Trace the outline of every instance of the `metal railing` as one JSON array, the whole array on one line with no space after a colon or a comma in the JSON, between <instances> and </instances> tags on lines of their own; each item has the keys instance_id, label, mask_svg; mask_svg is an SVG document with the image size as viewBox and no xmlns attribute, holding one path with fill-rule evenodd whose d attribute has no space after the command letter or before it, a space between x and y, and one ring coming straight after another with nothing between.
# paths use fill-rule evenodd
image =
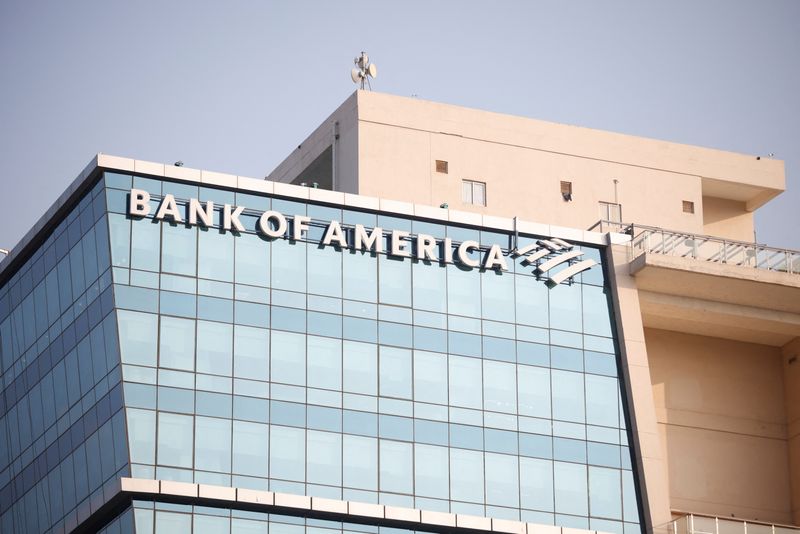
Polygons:
<instances>
[{"instance_id":1,"label":"metal railing","mask_svg":"<svg viewBox=\"0 0 800 534\"><path fill-rule=\"evenodd\" d=\"M668 530L670 534L800 534L800 527L757 521L744 520L740 519L699 514L686 514L670 522Z\"/></svg>"},{"instance_id":2,"label":"metal railing","mask_svg":"<svg viewBox=\"0 0 800 534\"><path fill-rule=\"evenodd\" d=\"M776 248L754 243L725 239L717 237L674 231L643 225L622 223L611 221L598 221L590 230L624 233L632 236L629 244L631 260L645 253L651 253L690 258L706 261L772 271L800 274L800 251Z\"/></svg>"}]
</instances>

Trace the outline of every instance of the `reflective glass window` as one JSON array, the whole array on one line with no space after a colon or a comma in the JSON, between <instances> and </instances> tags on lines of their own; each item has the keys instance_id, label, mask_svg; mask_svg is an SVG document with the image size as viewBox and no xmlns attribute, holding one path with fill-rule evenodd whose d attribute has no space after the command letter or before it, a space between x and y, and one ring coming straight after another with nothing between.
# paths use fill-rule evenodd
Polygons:
<instances>
[{"instance_id":1,"label":"reflective glass window","mask_svg":"<svg viewBox=\"0 0 800 534\"><path fill-rule=\"evenodd\" d=\"M300 481L305 481L305 430L300 428L294 428L272 425L270 429L270 445L269 449L270 459L270 477L278 479Z\"/></svg>"},{"instance_id":2,"label":"reflective glass window","mask_svg":"<svg viewBox=\"0 0 800 534\"><path fill-rule=\"evenodd\" d=\"M412 374L411 351L392 347L380 346L380 395L390 397L411 398L412 394Z\"/></svg>"},{"instance_id":3,"label":"reflective glass window","mask_svg":"<svg viewBox=\"0 0 800 534\"><path fill-rule=\"evenodd\" d=\"M412 444L385 440L380 440L380 491L399 493L413 493L413 459Z\"/></svg>"},{"instance_id":4,"label":"reflective glass window","mask_svg":"<svg viewBox=\"0 0 800 534\"><path fill-rule=\"evenodd\" d=\"M162 316L160 320L159 353L159 362L160 366L169 368L190 370L194 370L195 328L195 321L193 320Z\"/></svg>"},{"instance_id":5,"label":"reflective glass window","mask_svg":"<svg viewBox=\"0 0 800 534\"><path fill-rule=\"evenodd\" d=\"M197 326L196 372L231 376L232 366L233 328L231 324L203 321L198 321Z\"/></svg>"},{"instance_id":6,"label":"reflective glass window","mask_svg":"<svg viewBox=\"0 0 800 534\"><path fill-rule=\"evenodd\" d=\"M182 415L160 412L158 416L158 439L157 458L160 465L192 468L192 455L194 448L194 430L193 417L189 415Z\"/></svg>"}]
</instances>

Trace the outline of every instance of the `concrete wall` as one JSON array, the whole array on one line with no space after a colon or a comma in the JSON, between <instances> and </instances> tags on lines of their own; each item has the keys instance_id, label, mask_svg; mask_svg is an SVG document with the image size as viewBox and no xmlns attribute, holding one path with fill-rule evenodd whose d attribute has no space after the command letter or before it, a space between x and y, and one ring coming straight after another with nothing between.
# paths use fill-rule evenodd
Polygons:
<instances>
[{"instance_id":1,"label":"concrete wall","mask_svg":"<svg viewBox=\"0 0 800 534\"><path fill-rule=\"evenodd\" d=\"M782 349L782 356L784 379L785 402L788 433L789 464L792 490L792 514L794 524L800 524L800 337L785 345Z\"/></svg>"},{"instance_id":2,"label":"concrete wall","mask_svg":"<svg viewBox=\"0 0 800 534\"><path fill-rule=\"evenodd\" d=\"M792 522L783 374L780 348L702 336L645 328L645 335L658 423L669 466L669 481L672 509L676 510L783 523Z\"/></svg>"},{"instance_id":3,"label":"concrete wall","mask_svg":"<svg viewBox=\"0 0 800 534\"><path fill-rule=\"evenodd\" d=\"M754 227L753 212L747 211L745 203L737 201L710 197L703 197L702 212L704 234L722 237L740 241L754 242Z\"/></svg>"}]
</instances>

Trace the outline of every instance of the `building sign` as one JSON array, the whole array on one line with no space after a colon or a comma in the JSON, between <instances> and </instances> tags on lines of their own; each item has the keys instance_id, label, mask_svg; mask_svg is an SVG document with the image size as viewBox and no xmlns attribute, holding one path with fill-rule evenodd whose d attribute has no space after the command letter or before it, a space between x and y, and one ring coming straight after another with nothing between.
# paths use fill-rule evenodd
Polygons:
<instances>
[{"instance_id":1,"label":"building sign","mask_svg":"<svg viewBox=\"0 0 800 534\"><path fill-rule=\"evenodd\" d=\"M430 235L393 229L371 228L358 224L343 227L339 221L331 220L326 226L319 244L376 253L385 253L390 256L442 263L455 263L471 268L500 271L508 271L508 259L499 244L492 244L484 251L477 241L469 240L453 243L452 238L437 238ZM567 267L550 276L546 281L552 285L556 285L597 264L594 260L576 261L584 252L574 249L572 244L557 238L550 238L510 252L512 257L523 257L523 265L535 264L535 273L543 275L555 267L566 263ZM159 220L209 228L213 226L215 206L213 201L201 201L191 198L182 210L172 194L165 194L152 218ZM311 218L303 215L288 216L277 211L270 210L261 213L253 230L268 238L283 238L287 236L294 241L302 240L309 229ZM146 217L151 213L150 193L139 189L130 189L127 215L134 217ZM245 207L222 204L220 229L233 233L246 231L239 217L244 213Z\"/></svg>"}]
</instances>

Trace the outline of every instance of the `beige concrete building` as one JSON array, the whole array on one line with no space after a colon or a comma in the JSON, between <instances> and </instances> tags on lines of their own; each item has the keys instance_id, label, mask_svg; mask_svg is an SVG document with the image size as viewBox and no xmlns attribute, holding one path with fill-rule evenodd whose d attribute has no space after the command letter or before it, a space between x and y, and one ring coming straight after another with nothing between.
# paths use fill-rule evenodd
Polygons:
<instances>
[{"instance_id":1,"label":"beige concrete building","mask_svg":"<svg viewBox=\"0 0 800 534\"><path fill-rule=\"evenodd\" d=\"M648 529L705 532L775 531L800 521L800 253L754 244L753 213L786 188L782 161L612 133L358 90L341 105L268 176L268 180L320 188L482 214L484 223L494 217L515 217L557 227L618 232L611 235L615 305L625 381L633 415L636 462Z\"/></svg>"}]
</instances>

